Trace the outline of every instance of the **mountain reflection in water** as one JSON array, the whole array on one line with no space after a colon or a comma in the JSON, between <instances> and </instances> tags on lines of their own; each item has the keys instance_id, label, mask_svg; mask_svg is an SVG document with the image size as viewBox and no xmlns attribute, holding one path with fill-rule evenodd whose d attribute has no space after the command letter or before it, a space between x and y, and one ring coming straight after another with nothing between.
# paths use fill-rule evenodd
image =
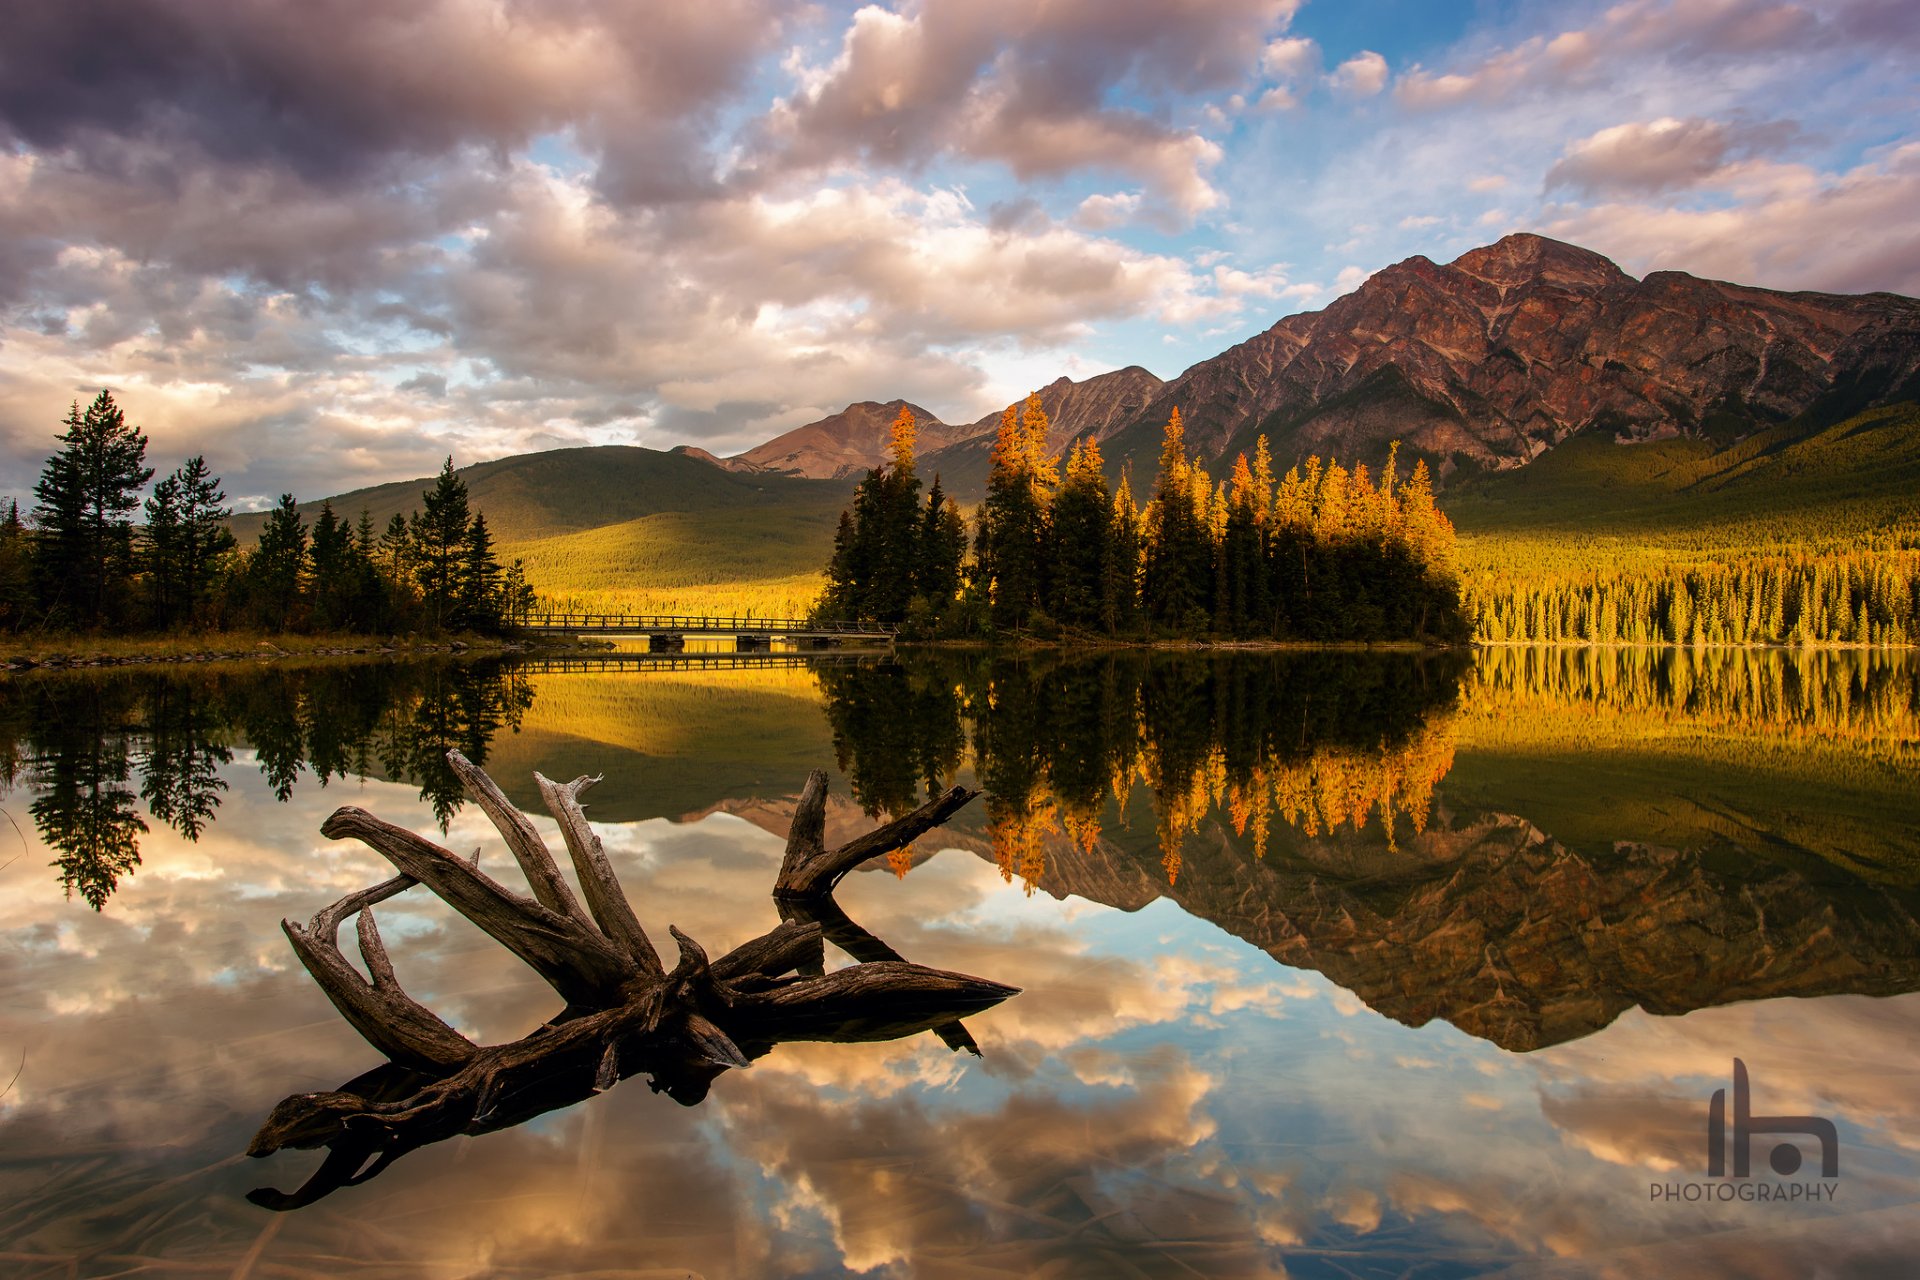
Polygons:
<instances>
[{"instance_id":1,"label":"mountain reflection in water","mask_svg":"<svg viewBox=\"0 0 1920 1280\"><path fill-rule=\"evenodd\" d=\"M1462 1275L1536 1263L1566 1274L1740 1274L1903 1267L1917 1230L1911 1042L1920 1032L1918 913L1920 737L1915 658L1887 653L1505 649L1473 654L904 654L899 661L774 670L551 671L491 663L77 673L0 679L0 766L26 852L1 859L0 1075L21 1074L0 1100L0 1255L20 1274L535 1275L656 1269L705 1275ZM720 950L779 923L765 892L805 769L837 756L835 844L952 779L991 791L912 852L841 885L850 921L821 920L835 946L858 958L879 943L929 965L1004 978L1025 994L967 1022L986 1058L956 1055L932 1036L859 1047L784 1043L685 1112L631 1086L472 1140L439 1144L293 1215L262 1215L243 1198L263 1177L237 1154L277 1097L354 1078L373 1058L293 962L275 924L388 873L372 857L313 835L335 805L359 803L499 863L498 840L438 764L449 745L487 764L519 807L539 814L530 774L606 773L590 814L650 930L674 924ZM1646 1180L1696 1174L1707 1098L1740 1055L1770 1112L1831 1116L1841 1128L1845 1200L1830 1216L1649 1206ZM381 916L403 981L465 1033L492 1043L522 1035L552 1013L552 992L417 893Z\"/></svg>"},{"instance_id":2,"label":"mountain reflection in water","mask_svg":"<svg viewBox=\"0 0 1920 1280\"><path fill-rule=\"evenodd\" d=\"M989 818L974 847L1029 889L1135 910L1160 896L1246 940L1288 966L1320 970L1380 1012L1416 1027L1436 1017L1510 1050L1525 1051L1587 1035L1634 1005L1667 1015L1734 1000L1847 992L1885 995L1920 988L1920 892L1911 844L1884 863L1863 865L1856 850L1801 846L1791 837L1815 788L1797 784L1773 798L1780 811L1724 812L1711 797L1753 789L1758 736L1808 778L1847 777L1846 805L1878 769L1890 770L1889 811L1910 800L1917 689L1912 664L1850 655L1697 655L1686 651L1491 651L1473 667L1448 657L1319 654L1251 661L1203 657L991 660L823 674L841 764L868 809L895 811L912 801L916 776L933 783L970 769L989 790ZM1618 833L1576 849L1529 819L1526 793L1501 796L1511 810L1460 801L1444 787L1459 749L1505 751L1532 741L1538 766L1572 769L1565 743L1602 748L1555 806L1636 782L1596 776L1635 740L1664 751L1677 736L1710 744L1710 753L1664 781L1688 790L1713 818L1676 847L1634 831L1630 804L1608 802ZM913 743L899 740L903 724L937 726ZM1639 802L1664 809L1658 788Z\"/></svg>"}]
</instances>

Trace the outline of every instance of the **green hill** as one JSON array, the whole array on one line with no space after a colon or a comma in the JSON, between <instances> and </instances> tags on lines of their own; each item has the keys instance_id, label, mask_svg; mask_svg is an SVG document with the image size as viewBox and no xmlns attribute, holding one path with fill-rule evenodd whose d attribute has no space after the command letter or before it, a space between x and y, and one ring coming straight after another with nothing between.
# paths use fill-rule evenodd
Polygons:
<instances>
[{"instance_id":1,"label":"green hill","mask_svg":"<svg viewBox=\"0 0 1920 1280\"><path fill-rule=\"evenodd\" d=\"M804 613L819 590L845 495L792 496L750 508L663 512L583 531L502 544L504 555L524 559L528 580L556 607L580 612L739 613L792 617Z\"/></svg>"},{"instance_id":2,"label":"green hill","mask_svg":"<svg viewBox=\"0 0 1920 1280\"><path fill-rule=\"evenodd\" d=\"M813 480L774 475L732 472L682 454L628 446L600 446L551 450L476 464L458 470L475 509L484 511L497 540L508 544L598 528L664 512L747 512L846 500L852 482ZM368 487L329 498L337 514L354 521L365 508L380 527L395 513L408 514L420 507L422 493L433 485L431 476ZM256 537L265 520L263 512L237 516L232 525L242 539ZM320 498L299 504L309 519L320 510Z\"/></svg>"},{"instance_id":3,"label":"green hill","mask_svg":"<svg viewBox=\"0 0 1920 1280\"><path fill-rule=\"evenodd\" d=\"M517 456L458 469L474 510L485 512L502 559L524 559L530 583L555 607L594 611L794 613L805 609L818 589L839 513L851 495L852 483L728 471L697 458L639 447L608 446L565 449ZM361 489L329 498L337 514L354 521L364 508L382 529L393 514L415 512L433 480L422 478ZM252 512L231 522L243 542L257 537L266 516ZM309 520L321 509L318 499L299 504Z\"/></svg>"},{"instance_id":4,"label":"green hill","mask_svg":"<svg viewBox=\"0 0 1920 1280\"><path fill-rule=\"evenodd\" d=\"M1463 533L1581 534L1603 532L1704 545L1753 547L1766 545L1873 541L1920 533L1920 407L1910 403L1871 410L1833 426L1811 431L1784 424L1729 444L1693 437L1623 445L1602 432L1574 436L1525 466L1454 486L1441 501Z\"/></svg>"}]
</instances>

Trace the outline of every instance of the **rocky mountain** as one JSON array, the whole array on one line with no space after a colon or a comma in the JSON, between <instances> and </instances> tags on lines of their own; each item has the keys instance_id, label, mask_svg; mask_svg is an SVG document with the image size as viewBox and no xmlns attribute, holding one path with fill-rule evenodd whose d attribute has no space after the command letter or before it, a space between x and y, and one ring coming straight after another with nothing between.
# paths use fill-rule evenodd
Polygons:
<instances>
[{"instance_id":1,"label":"rocky mountain","mask_svg":"<svg viewBox=\"0 0 1920 1280\"><path fill-rule=\"evenodd\" d=\"M1078 438L1087 437L1102 442L1139 419L1165 384L1141 366L1130 366L1078 382L1062 377L1037 391L1050 422L1049 443L1051 457L1059 458ZM925 455L919 467L928 477L939 475L946 490L973 499L984 492L991 453L1001 414L995 411L974 422L971 437Z\"/></svg>"},{"instance_id":2,"label":"rocky mountain","mask_svg":"<svg viewBox=\"0 0 1920 1280\"><path fill-rule=\"evenodd\" d=\"M1584 857L1517 816L1493 813L1456 814L1440 809L1427 829L1390 850L1363 838L1301 838L1289 849L1257 859L1224 827L1212 823L1188 843L1179 876L1169 885L1153 832L1114 831L1085 849L1064 838L1049 840L1037 891L1133 910L1163 896L1290 966L1319 971L1382 1014L1414 1027L1438 1018L1510 1051L1528 1052L1592 1034L1633 1006L1666 1016L1742 1000L1841 993L1889 995L1920 989L1920 893L1785 864L1728 862L1708 852L1622 843L1607 857Z\"/></svg>"},{"instance_id":3,"label":"rocky mountain","mask_svg":"<svg viewBox=\"0 0 1920 1280\"><path fill-rule=\"evenodd\" d=\"M1210 458L1230 457L1264 432L1282 461L1314 452L1364 460L1380 456L1395 438L1435 460L1443 474L1461 465L1500 469L1524 464L1578 431L1602 430L1624 439L1744 431L1814 411L1830 422L1872 404L1920 396L1920 301L1884 293L1855 296L1771 291L1665 271L1636 280L1597 253L1535 235L1517 233L1442 265L1419 255L1384 269L1324 310L1286 317L1263 333L1191 368L1165 386L1108 453L1151 471L1162 425L1175 405L1183 411L1190 445Z\"/></svg>"},{"instance_id":4,"label":"rocky mountain","mask_svg":"<svg viewBox=\"0 0 1920 1280\"><path fill-rule=\"evenodd\" d=\"M853 478L883 461L889 441L889 427L903 405L913 411L920 427L919 448L926 474L963 475L976 488L984 485L988 458L1001 413L997 410L971 423L949 425L917 405L898 399L883 403L862 401L817 422L804 425L732 458L719 459L685 446L675 452L704 457L729 470L763 471L817 478ZM1052 425L1050 444L1056 457L1083 434L1102 440L1137 419L1164 383L1144 368L1133 366L1077 382L1063 376L1038 391Z\"/></svg>"},{"instance_id":5,"label":"rocky mountain","mask_svg":"<svg viewBox=\"0 0 1920 1280\"><path fill-rule=\"evenodd\" d=\"M838 413L794 429L721 463L732 466L746 464L755 470L820 479L856 477L883 460L890 439L889 428L903 406L911 410L920 426L920 450L931 451L975 433L971 425L949 426L918 405L897 399L886 402L865 401L852 404Z\"/></svg>"}]
</instances>

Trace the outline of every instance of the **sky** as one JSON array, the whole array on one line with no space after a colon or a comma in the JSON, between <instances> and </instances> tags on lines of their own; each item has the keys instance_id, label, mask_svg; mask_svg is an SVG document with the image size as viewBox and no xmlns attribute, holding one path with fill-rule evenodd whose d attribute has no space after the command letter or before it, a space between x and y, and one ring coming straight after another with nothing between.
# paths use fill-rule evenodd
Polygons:
<instances>
[{"instance_id":1,"label":"sky","mask_svg":"<svg viewBox=\"0 0 1920 1280\"><path fill-rule=\"evenodd\" d=\"M1909 0L1627 0L1613 5L1502 0L925 0L861 6L730 0L13 0L0 56L0 495L29 498L70 404L111 388L162 473L201 453L242 508L290 491L304 499L526 451L587 444L696 445L727 455L863 399L909 398L947 421L970 421L1047 382L1137 364L1167 378L1297 311L1318 309L1381 267L1419 253L1439 261L1520 230L1595 248L1637 275L1664 268L1784 289L1920 293L1920 40Z\"/></svg>"}]
</instances>

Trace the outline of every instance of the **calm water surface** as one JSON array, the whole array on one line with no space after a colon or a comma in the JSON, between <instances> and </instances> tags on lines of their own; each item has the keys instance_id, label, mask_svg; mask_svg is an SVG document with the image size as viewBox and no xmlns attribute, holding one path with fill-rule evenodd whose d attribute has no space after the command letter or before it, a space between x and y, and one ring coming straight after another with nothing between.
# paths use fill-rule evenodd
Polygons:
<instances>
[{"instance_id":1,"label":"calm water surface","mask_svg":"<svg viewBox=\"0 0 1920 1280\"><path fill-rule=\"evenodd\" d=\"M0 686L0 1087L0 1272L29 1276L997 1276L1910 1275L1920 1220L1920 660L1904 655L1503 649L1465 657L1323 655L987 660L974 655L717 670L477 664L40 674ZM510 859L443 765L449 747L480 760L559 848L530 777L604 773L588 809L648 931L677 925L717 954L778 922L769 894L791 808L808 768L832 768L831 843L957 779L989 792L917 848L848 877L840 905L911 960L1020 985L1024 993L967 1022L984 1055L955 1054L931 1034L880 1045L784 1045L685 1109L634 1081L523 1126L415 1151L376 1179L289 1214L255 1208L248 1190L299 1185L317 1153L240 1154L281 1096L336 1086L378 1062L299 967L278 927L390 872L371 851L318 835L333 808L354 803L443 843L517 884ZM510 1040L557 1011L550 989L484 936L416 888L380 909L407 990L476 1039ZM1706 1176L1707 1102L1745 1061L1755 1114L1828 1117L1838 1129L1840 1177L1823 1180L1814 1138L1796 1175L1777 1176L1755 1137L1753 1185L1818 1187L1815 1200L1666 1202L1651 1187L1728 1184Z\"/></svg>"}]
</instances>

